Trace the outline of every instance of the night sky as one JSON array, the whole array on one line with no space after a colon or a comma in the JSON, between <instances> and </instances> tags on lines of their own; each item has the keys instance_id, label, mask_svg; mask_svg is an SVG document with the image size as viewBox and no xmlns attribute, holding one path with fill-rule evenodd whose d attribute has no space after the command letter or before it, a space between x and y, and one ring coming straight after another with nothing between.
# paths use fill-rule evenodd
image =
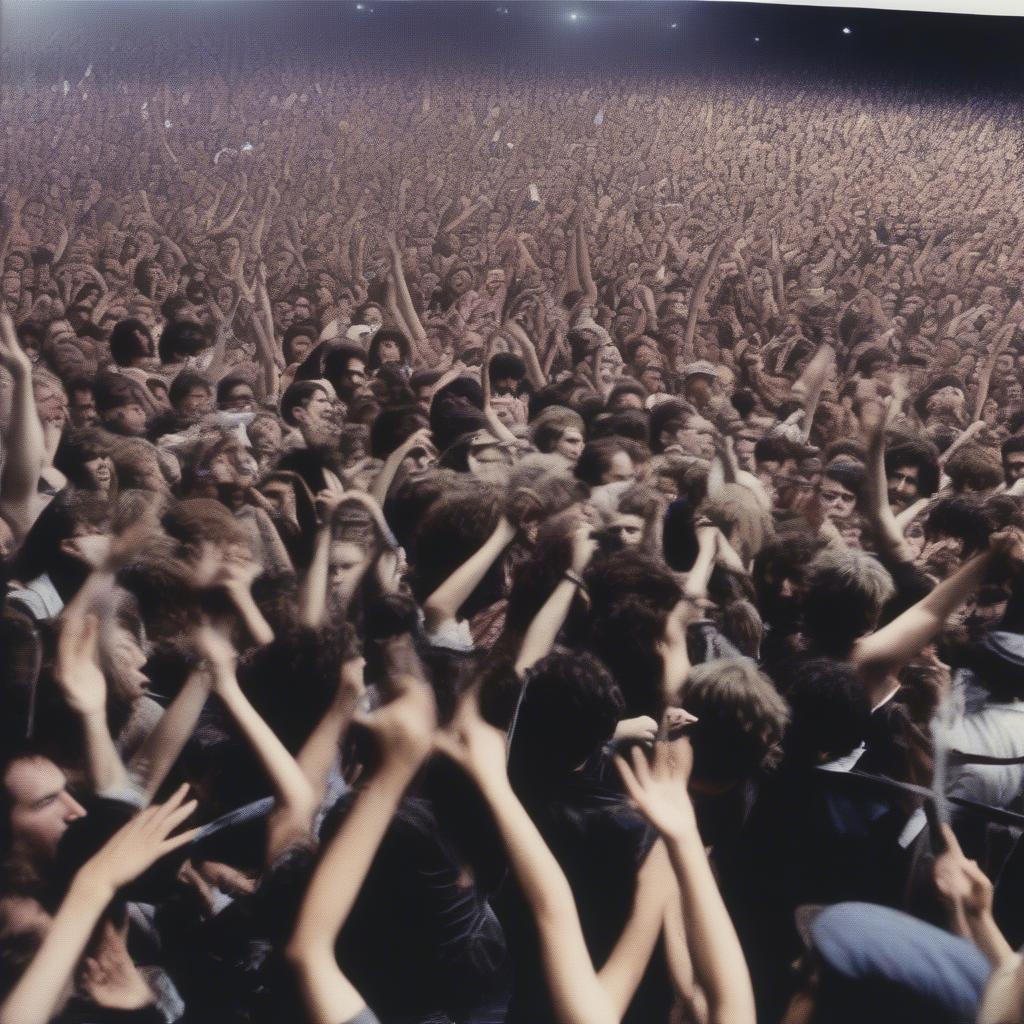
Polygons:
<instances>
[{"instance_id":1,"label":"night sky","mask_svg":"<svg viewBox=\"0 0 1024 1024\"><path fill-rule=\"evenodd\" d=\"M15 51L33 50L40 68L47 38L82 29L89 41L140 33L145 37L167 36L165 45L180 46L184 52L196 34L263 32L293 48L296 60L357 62L371 53L377 60L462 62L523 61L538 69L607 68L611 73L710 74L780 72L795 68L831 76L925 83L938 87L1020 90L1024 60L1024 18L1001 18L721 3L674 3L454 2L262 2L74 2L22 0L4 4L4 42ZM144 65L144 47L136 57Z\"/></svg>"}]
</instances>

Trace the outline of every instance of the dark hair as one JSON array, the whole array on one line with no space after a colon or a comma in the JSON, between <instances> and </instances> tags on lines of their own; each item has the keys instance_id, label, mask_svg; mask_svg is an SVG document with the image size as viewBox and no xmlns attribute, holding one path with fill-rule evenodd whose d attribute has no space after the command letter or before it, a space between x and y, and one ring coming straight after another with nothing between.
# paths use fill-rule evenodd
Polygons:
<instances>
[{"instance_id":1,"label":"dark hair","mask_svg":"<svg viewBox=\"0 0 1024 1024\"><path fill-rule=\"evenodd\" d=\"M381 368L380 350L384 342L389 341L394 342L400 350L402 363L410 362L411 348L409 340L401 331L388 328L381 328L371 340L368 352L365 356L367 368L372 371Z\"/></svg>"},{"instance_id":2,"label":"dark hair","mask_svg":"<svg viewBox=\"0 0 1024 1024\"><path fill-rule=\"evenodd\" d=\"M199 373L188 370L183 370L176 375L169 388L168 395L171 404L175 407L195 389L200 388L211 394L214 390L213 385Z\"/></svg>"},{"instance_id":3,"label":"dark hair","mask_svg":"<svg viewBox=\"0 0 1024 1024\"><path fill-rule=\"evenodd\" d=\"M229 400L231 391L239 386L246 386L251 388L251 384L248 378L242 373L237 372L229 374L221 379L218 383L216 389L216 401L218 406L222 406L225 402Z\"/></svg>"},{"instance_id":4,"label":"dark hair","mask_svg":"<svg viewBox=\"0 0 1024 1024\"><path fill-rule=\"evenodd\" d=\"M651 412L649 428L650 445L652 453L659 454L664 451L664 446L661 441L661 434L666 431L674 431L682 428L690 417L696 415L696 410L690 403L677 399L660 402Z\"/></svg>"},{"instance_id":5,"label":"dark hair","mask_svg":"<svg viewBox=\"0 0 1024 1024\"><path fill-rule=\"evenodd\" d=\"M963 555L967 556L986 547L991 531L991 524L982 505L977 499L963 495L951 495L942 498L935 502L930 511L925 522L925 533L928 538L939 535L961 539L964 546Z\"/></svg>"},{"instance_id":6,"label":"dark hair","mask_svg":"<svg viewBox=\"0 0 1024 1024\"><path fill-rule=\"evenodd\" d=\"M575 468L575 476L584 483L592 487L600 486L603 474L609 469L612 459L617 453L622 452L629 456L635 463L646 461L646 452L643 447L634 441L616 435L588 442L583 448Z\"/></svg>"},{"instance_id":7,"label":"dark hair","mask_svg":"<svg viewBox=\"0 0 1024 1024\"><path fill-rule=\"evenodd\" d=\"M331 347L325 356L323 362L322 376L331 383L340 398L346 389L344 379L348 371L348 363L354 359L366 364L367 356L364 350L358 346L351 344L342 344Z\"/></svg>"},{"instance_id":8,"label":"dark hair","mask_svg":"<svg viewBox=\"0 0 1024 1024\"><path fill-rule=\"evenodd\" d=\"M140 393L139 386L132 378L114 373L108 373L97 376L95 384L94 393L97 410L100 414L132 404L137 404L145 408L144 400Z\"/></svg>"},{"instance_id":9,"label":"dark hair","mask_svg":"<svg viewBox=\"0 0 1024 1024\"><path fill-rule=\"evenodd\" d=\"M176 320L166 325L161 335L158 346L159 356L162 363L171 364L179 361L183 358L194 356L210 347L213 342L206 328L197 322L190 320Z\"/></svg>"},{"instance_id":10,"label":"dark hair","mask_svg":"<svg viewBox=\"0 0 1024 1024\"><path fill-rule=\"evenodd\" d=\"M319 334L316 324L308 320L292 324L292 325L284 332L282 343L282 351L287 364L290 365L295 362L294 349L295 338L306 337L316 344Z\"/></svg>"},{"instance_id":11,"label":"dark hair","mask_svg":"<svg viewBox=\"0 0 1024 1024\"><path fill-rule=\"evenodd\" d=\"M111 333L109 341L111 356L117 365L125 367L131 366L133 359L151 356L153 352L152 336L147 326L137 318L121 319L115 325ZM141 332L148 341L148 346L138 339L135 332Z\"/></svg>"},{"instance_id":12,"label":"dark hair","mask_svg":"<svg viewBox=\"0 0 1024 1024\"><path fill-rule=\"evenodd\" d=\"M74 536L75 531L84 525L106 531L110 522L109 504L97 494L68 487L58 493L39 515L26 535L19 557L19 576L23 579L32 579L44 573L75 577L76 582L83 582L89 570L63 553L60 544Z\"/></svg>"},{"instance_id":13,"label":"dark hair","mask_svg":"<svg viewBox=\"0 0 1024 1024\"><path fill-rule=\"evenodd\" d=\"M994 449L978 444L965 444L950 455L945 466L945 471L952 481L955 493L967 490L978 491L993 488L1003 483L1004 476L1000 457Z\"/></svg>"},{"instance_id":14,"label":"dark hair","mask_svg":"<svg viewBox=\"0 0 1024 1024\"><path fill-rule=\"evenodd\" d=\"M769 461L782 463L788 460L798 458L798 453L793 444L787 438L777 435L767 435L762 437L755 443L754 456L756 462L764 462Z\"/></svg>"},{"instance_id":15,"label":"dark hair","mask_svg":"<svg viewBox=\"0 0 1024 1024\"><path fill-rule=\"evenodd\" d=\"M377 416L371 426L369 435L370 453L374 458L385 459L393 452L408 438L417 431L428 426L428 422L417 404L383 409Z\"/></svg>"},{"instance_id":16,"label":"dark hair","mask_svg":"<svg viewBox=\"0 0 1024 1024\"><path fill-rule=\"evenodd\" d=\"M852 666L843 662L821 658L799 662L785 690L785 696L791 711L791 719L784 743L786 762L795 766L810 767L848 754L863 740L867 732L871 713L871 704L858 673Z\"/></svg>"},{"instance_id":17,"label":"dark hair","mask_svg":"<svg viewBox=\"0 0 1024 1024\"><path fill-rule=\"evenodd\" d=\"M84 470L85 463L105 455L108 449L108 440L101 432L94 428L80 428L69 430L62 436L54 458L54 466L62 472L75 487L90 490L92 486L91 479Z\"/></svg>"},{"instance_id":18,"label":"dark hair","mask_svg":"<svg viewBox=\"0 0 1024 1024\"><path fill-rule=\"evenodd\" d=\"M1001 453L1004 463L1008 455L1015 453L1024 452L1024 433L1019 433L1006 438L1002 443L1001 448Z\"/></svg>"},{"instance_id":19,"label":"dark hair","mask_svg":"<svg viewBox=\"0 0 1024 1024\"><path fill-rule=\"evenodd\" d=\"M611 738L626 706L621 693L609 672L589 653L549 655L538 663L528 676L513 733L510 754L510 774L517 784L552 784L598 753Z\"/></svg>"},{"instance_id":20,"label":"dark hair","mask_svg":"<svg viewBox=\"0 0 1024 1024\"><path fill-rule=\"evenodd\" d=\"M631 440L639 444L646 445L650 433L649 415L646 410L628 409L617 412L600 414L592 422L590 428L590 438L595 441L601 438L614 436Z\"/></svg>"},{"instance_id":21,"label":"dark hair","mask_svg":"<svg viewBox=\"0 0 1024 1024\"><path fill-rule=\"evenodd\" d=\"M647 398L647 392L643 385L638 381L629 379L621 379L612 388L607 399L606 406L610 409L615 403L618 398L624 395L634 395L644 400Z\"/></svg>"},{"instance_id":22,"label":"dark hair","mask_svg":"<svg viewBox=\"0 0 1024 1024\"><path fill-rule=\"evenodd\" d=\"M731 396L731 403L743 420L754 411L757 403L757 399L754 393L748 389L737 389Z\"/></svg>"},{"instance_id":23,"label":"dark hair","mask_svg":"<svg viewBox=\"0 0 1024 1024\"><path fill-rule=\"evenodd\" d=\"M885 466L886 474L891 476L900 467L915 467L918 472L918 491L921 496L929 497L938 489L939 479L938 453L933 445L917 437L904 440L888 448L885 454Z\"/></svg>"},{"instance_id":24,"label":"dark hair","mask_svg":"<svg viewBox=\"0 0 1024 1024\"><path fill-rule=\"evenodd\" d=\"M297 407L304 406L313 395L318 392L328 394L323 384L315 380L294 381L285 391L280 403L281 416L285 423L291 426L296 426L297 422L294 416L294 411Z\"/></svg>"},{"instance_id":25,"label":"dark hair","mask_svg":"<svg viewBox=\"0 0 1024 1024\"><path fill-rule=\"evenodd\" d=\"M488 368L488 375L492 384L501 379L512 378L522 380L526 374L525 364L521 358L513 353L503 352L498 352L491 358Z\"/></svg>"}]
</instances>

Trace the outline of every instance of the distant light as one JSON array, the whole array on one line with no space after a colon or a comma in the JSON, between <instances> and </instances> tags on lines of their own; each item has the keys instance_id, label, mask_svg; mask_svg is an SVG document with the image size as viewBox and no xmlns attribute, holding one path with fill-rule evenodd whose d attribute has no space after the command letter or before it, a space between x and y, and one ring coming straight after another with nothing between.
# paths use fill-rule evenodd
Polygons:
<instances>
[{"instance_id":1,"label":"distant light","mask_svg":"<svg viewBox=\"0 0 1024 1024\"><path fill-rule=\"evenodd\" d=\"M356 9L357 11L361 11L365 10L365 5L362 3L357 3L356 5Z\"/></svg>"},{"instance_id":2,"label":"distant light","mask_svg":"<svg viewBox=\"0 0 1024 1024\"><path fill-rule=\"evenodd\" d=\"M760 41L760 37L759 36L755 36L754 38L754 42L757 43L761 42Z\"/></svg>"},{"instance_id":3,"label":"distant light","mask_svg":"<svg viewBox=\"0 0 1024 1024\"><path fill-rule=\"evenodd\" d=\"M165 129L169 129L172 127L172 123L169 119L165 119L164 124Z\"/></svg>"},{"instance_id":4,"label":"distant light","mask_svg":"<svg viewBox=\"0 0 1024 1024\"><path fill-rule=\"evenodd\" d=\"M674 30L678 28L678 23L671 23L670 28Z\"/></svg>"},{"instance_id":5,"label":"distant light","mask_svg":"<svg viewBox=\"0 0 1024 1024\"><path fill-rule=\"evenodd\" d=\"M579 14L576 12L571 12L569 15L569 19L574 22L579 20Z\"/></svg>"},{"instance_id":6,"label":"distant light","mask_svg":"<svg viewBox=\"0 0 1024 1024\"><path fill-rule=\"evenodd\" d=\"M849 27L843 27L842 32L845 35L849 35L852 33L852 29Z\"/></svg>"},{"instance_id":7,"label":"distant light","mask_svg":"<svg viewBox=\"0 0 1024 1024\"><path fill-rule=\"evenodd\" d=\"M241 152L252 152L254 148L252 143L246 141L241 147Z\"/></svg>"}]
</instances>

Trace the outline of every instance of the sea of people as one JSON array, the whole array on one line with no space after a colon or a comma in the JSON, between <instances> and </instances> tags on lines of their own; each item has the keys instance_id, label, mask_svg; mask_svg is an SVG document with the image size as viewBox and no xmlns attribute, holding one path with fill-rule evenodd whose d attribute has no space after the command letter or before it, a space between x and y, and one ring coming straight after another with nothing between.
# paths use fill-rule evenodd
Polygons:
<instances>
[{"instance_id":1,"label":"sea of people","mask_svg":"<svg viewBox=\"0 0 1024 1024\"><path fill-rule=\"evenodd\" d=\"M6 162L0 184L0 1024L604 1024L824 1024L889 1020L1012 1024L1024 1014L1024 552L1024 208L1016 108L998 98L758 76L694 80L506 67L428 68L375 56L296 68L265 37L238 58L198 39L183 69L166 60L131 70L124 40L87 65L71 47L50 75L26 62L0 84Z\"/></svg>"}]
</instances>

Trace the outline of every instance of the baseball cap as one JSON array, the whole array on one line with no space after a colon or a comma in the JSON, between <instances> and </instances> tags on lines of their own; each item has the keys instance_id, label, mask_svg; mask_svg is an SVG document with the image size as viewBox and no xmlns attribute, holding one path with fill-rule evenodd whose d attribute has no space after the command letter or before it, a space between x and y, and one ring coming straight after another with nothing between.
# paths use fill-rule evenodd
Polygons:
<instances>
[{"instance_id":1,"label":"baseball cap","mask_svg":"<svg viewBox=\"0 0 1024 1024\"><path fill-rule=\"evenodd\" d=\"M686 365L683 370L683 379L685 380L695 376L707 376L717 380L719 375L715 365L706 360L697 360Z\"/></svg>"},{"instance_id":2,"label":"baseball cap","mask_svg":"<svg viewBox=\"0 0 1024 1024\"><path fill-rule=\"evenodd\" d=\"M993 967L973 943L890 907L852 901L832 906L818 913L808 925L809 936L820 965L817 1005L821 1018L837 1024L927 1021L931 1024L960 1024L973 1020Z\"/></svg>"}]
</instances>

